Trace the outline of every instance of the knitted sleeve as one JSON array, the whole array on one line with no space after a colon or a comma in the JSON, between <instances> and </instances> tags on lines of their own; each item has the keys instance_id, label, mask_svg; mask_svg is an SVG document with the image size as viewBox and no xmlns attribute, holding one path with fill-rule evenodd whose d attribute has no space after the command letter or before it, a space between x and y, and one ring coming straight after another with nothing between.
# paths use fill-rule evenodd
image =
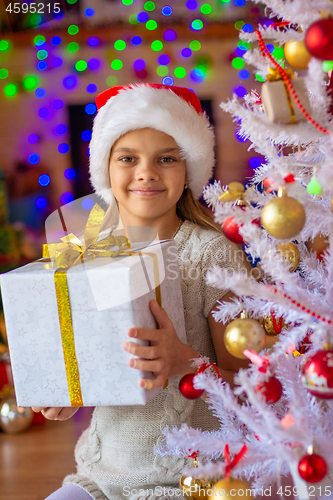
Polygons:
<instances>
[{"instance_id":1,"label":"knitted sleeve","mask_svg":"<svg viewBox=\"0 0 333 500\"><path fill-rule=\"evenodd\" d=\"M246 256L241 247L229 241L222 234L213 238L205 247L201 261L203 281L203 313L206 318L209 314L215 303L225 295L228 291L213 287L206 284L206 276L208 271L215 265L216 265L225 270L225 272L241 272L248 269L249 265L247 261Z\"/></svg>"}]
</instances>

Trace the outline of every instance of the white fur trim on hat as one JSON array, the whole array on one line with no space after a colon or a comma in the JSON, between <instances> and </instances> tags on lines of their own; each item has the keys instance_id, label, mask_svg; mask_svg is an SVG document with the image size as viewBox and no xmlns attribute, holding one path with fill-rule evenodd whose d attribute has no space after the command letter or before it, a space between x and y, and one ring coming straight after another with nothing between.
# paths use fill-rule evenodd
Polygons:
<instances>
[{"instance_id":1,"label":"white fur trim on hat","mask_svg":"<svg viewBox=\"0 0 333 500\"><path fill-rule=\"evenodd\" d=\"M92 137L90 144L90 174L91 182L96 192L110 189L109 164L110 151L113 145L121 136L130 131L149 127L163 132L173 137L180 149L183 158L186 162L187 175L190 189L195 197L199 198L204 188L212 174L215 161L214 156L214 133L205 113L198 114L194 107L169 89L158 89L144 85L133 85L121 90L118 94L112 97L100 108L94 121ZM111 195L107 195L108 191L104 191L103 198L107 203L111 203Z\"/></svg>"}]
</instances>

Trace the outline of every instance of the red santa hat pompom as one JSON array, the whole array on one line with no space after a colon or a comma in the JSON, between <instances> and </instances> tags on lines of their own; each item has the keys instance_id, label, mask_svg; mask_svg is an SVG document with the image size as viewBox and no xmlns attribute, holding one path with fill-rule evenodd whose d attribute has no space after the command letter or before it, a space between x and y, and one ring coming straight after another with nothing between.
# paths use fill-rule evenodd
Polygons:
<instances>
[{"instance_id":1,"label":"red santa hat pompom","mask_svg":"<svg viewBox=\"0 0 333 500\"><path fill-rule=\"evenodd\" d=\"M214 161L214 132L196 94L189 89L159 84L141 83L124 86L116 86L103 92L96 97L96 101L98 112L94 121L92 137L90 144L90 174L91 182L96 192L100 192L106 202L111 204L112 198L111 192L103 191L110 188L109 169L109 159L112 146L121 136L130 131L149 127L163 132L173 137L180 148L182 156L185 160L189 187L195 197L199 198L213 171Z\"/></svg>"}]
</instances>

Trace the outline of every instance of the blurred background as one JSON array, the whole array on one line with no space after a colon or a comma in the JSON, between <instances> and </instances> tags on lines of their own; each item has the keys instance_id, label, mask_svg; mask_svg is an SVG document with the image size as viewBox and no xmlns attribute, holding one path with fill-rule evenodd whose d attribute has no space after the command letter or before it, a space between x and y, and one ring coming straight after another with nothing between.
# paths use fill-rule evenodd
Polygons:
<instances>
[{"instance_id":1,"label":"blurred background","mask_svg":"<svg viewBox=\"0 0 333 500\"><path fill-rule=\"evenodd\" d=\"M260 93L261 78L246 67L243 56L249 47L248 43L239 41L239 31L253 31L258 24L271 23L256 4L243 0L68 0L36 2L28 1L15 3L4 0L0 2L0 151L0 273L39 257L44 239L44 223L47 216L61 206L75 199L91 193L88 175L89 145L93 120L96 112L95 96L110 86L139 82L153 82L188 87L196 92L215 129L216 137L216 165L214 177L225 184L231 181L245 181L262 161L237 134L237 125L219 107L220 102L230 99L234 92L240 97L252 89ZM270 50L279 57L282 49L271 45Z\"/></svg>"}]
</instances>

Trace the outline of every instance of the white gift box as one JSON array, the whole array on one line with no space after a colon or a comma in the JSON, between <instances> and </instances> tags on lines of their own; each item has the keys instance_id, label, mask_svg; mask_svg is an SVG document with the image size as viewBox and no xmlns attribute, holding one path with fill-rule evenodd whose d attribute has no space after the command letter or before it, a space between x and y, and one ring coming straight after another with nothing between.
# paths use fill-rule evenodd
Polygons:
<instances>
[{"instance_id":1,"label":"white gift box","mask_svg":"<svg viewBox=\"0 0 333 500\"><path fill-rule=\"evenodd\" d=\"M186 343L186 337L181 287L179 273L177 245L172 239L152 242L148 247L137 246L133 249L142 253L112 258L103 257L87 260L66 270L73 331L75 353L83 406L133 405L144 404L163 389L146 390L139 387L138 383L141 378L153 378L152 373L141 372L128 366L128 361L133 355L124 351L122 347L126 340L137 341L126 334L130 327L157 328L155 319L150 311L149 302L156 297L156 280L160 279L160 290L162 306L170 318L181 341ZM56 268L53 263L40 260L1 275L1 289L17 402L18 406L72 406L69 392L68 367L65 362L54 277ZM149 341L138 341L145 346ZM155 254L155 268L153 257L147 254Z\"/></svg>"},{"instance_id":2,"label":"white gift box","mask_svg":"<svg viewBox=\"0 0 333 500\"><path fill-rule=\"evenodd\" d=\"M282 79L275 81L267 82L262 85L261 97L265 112L268 118L271 122L278 123L290 124L292 115L290 105L291 105L295 116L294 123L306 120L305 116L301 112L294 99L290 95L290 103L288 99L287 89ZM308 96L308 92L305 83L304 78L301 77L291 80L291 82L301 103L307 112L310 114L311 110Z\"/></svg>"}]
</instances>

